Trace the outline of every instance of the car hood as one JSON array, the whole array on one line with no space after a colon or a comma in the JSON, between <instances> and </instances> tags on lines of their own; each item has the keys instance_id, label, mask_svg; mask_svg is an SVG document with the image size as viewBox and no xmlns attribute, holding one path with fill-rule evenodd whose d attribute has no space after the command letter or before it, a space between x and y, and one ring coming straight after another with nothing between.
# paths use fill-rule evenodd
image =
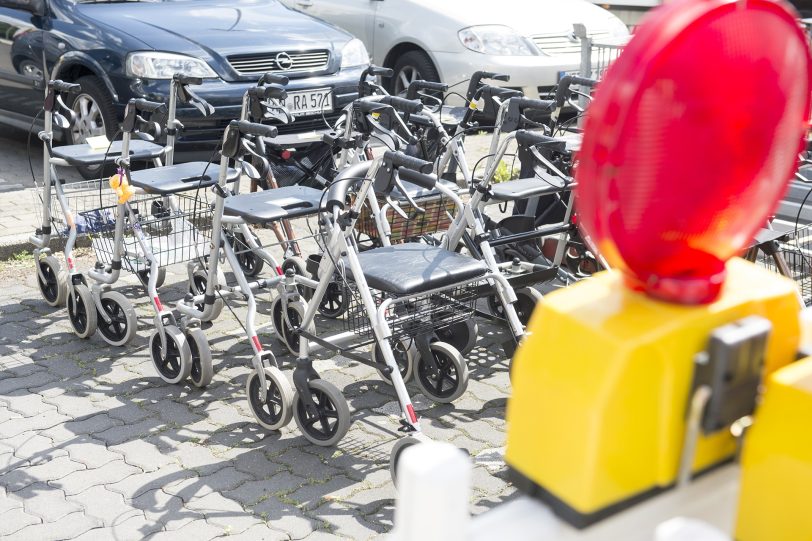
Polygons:
<instances>
[{"instance_id":1,"label":"car hood","mask_svg":"<svg viewBox=\"0 0 812 541\"><path fill-rule=\"evenodd\" d=\"M79 4L76 9L84 16L110 28L113 39L117 33L124 32L144 43L145 48L194 56L208 61L223 78L230 79L228 71L217 67L230 55L317 49L331 50L334 57L352 37L344 31L308 16L293 11L274 0L194 0L180 1Z\"/></svg>"},{"instance_id":2,"label":"car hood","mask_svg":"<svg viewBox=\"0 0 812 541\"><path fill-rule=\"evenodd\" d=\"M442 12L450 18L458 22L460 29L469 26L489 24L509 26L522 35L571 33L573 23L584 23L590 33L608 28L607 20L615 18L610 12L585 0L500 0L498 9L494 9L493 0L451 0L439 3L434 0L413 0L416 4L420 4L432 10Z\"/></svg>"}]
</instances>

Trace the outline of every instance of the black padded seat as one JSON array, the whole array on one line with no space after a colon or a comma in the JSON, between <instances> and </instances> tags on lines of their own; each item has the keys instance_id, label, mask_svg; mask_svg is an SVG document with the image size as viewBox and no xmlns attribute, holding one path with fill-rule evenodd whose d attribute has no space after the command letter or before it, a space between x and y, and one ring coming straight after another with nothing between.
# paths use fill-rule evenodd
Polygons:
<instances>
[{"instance_id":1,"label":"black padded seat","mask_svg":"<svg viewBox=\"0 0 812 541\"><path fill-rule=\"evenodd\" d=\"M113 165L115 159L121 155L122 141L114 141L109 150L105 148L98 150L85 143L81 144L53 147L52 156L64 160L72 166L90 166L102 164L106 160ZM143 140L132 140L130 144L129 153L131 160L140 161L150 161L163 156L165 150L163 146Z\"/></svg>"},{"instance_id":2,"label":"black padded seat","mask_svg":"<svg viewBox=\"0 0 812 541\"><path fill-rule=\"evenodd\" d=\"M534 197L549 195L569 190L572 183L566 182L559 177L546 174L544 178L537 177L520 179L498 183L491 185L492 195L492 200L499 202L522 200Z\"/></svg>"},{"instance_id":3,"label":"black padded seat","mask_svg":"<svg viewBox=\"0 0 812 541\"><path fill-rule=\"evenodd\" d=\"M261 224L283 219L302 217L317 214L319 210L319 205L323 192L317 189L295 185L290 186L227 197L224 202L224 215L241 217L246 223Z\"/></svg>"},{"instance_id":4,"label":"black padded seat","mask_svg":"<svg viewBox=\"0 0 812 541\"><path fill-rule=\"evenodd\" d=\"M419 243L405 243L387 247L383 247L361 252L358 256L365 277L370 288L400 296L414 295L423 292L473 280L486 274L489 270L484 262L476 259L440 248ZM352 272L348 264L345 264L346 271L351 276Z\"/></svg>"},{"instance_id":5,"label":"black padded seat","mask_svg":"<svg viewBox=\"0 0 812 541\"><path fill-rule=\"evenodd\" d=\"M219 165L214 163L200 162L190 162L181 164L141 170L131 172L131 185L142 189L151 194L169 194L209 187L218 183ZM239 179L239 172L232 168L228 168L227 177L227 182L233 182Z\"/></svg>"}]
</instances>

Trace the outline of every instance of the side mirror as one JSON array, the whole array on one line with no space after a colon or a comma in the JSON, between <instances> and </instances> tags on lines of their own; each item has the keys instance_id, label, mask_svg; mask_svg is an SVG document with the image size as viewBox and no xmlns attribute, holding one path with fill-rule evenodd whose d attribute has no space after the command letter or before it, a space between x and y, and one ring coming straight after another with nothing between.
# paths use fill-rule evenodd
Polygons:
<instances>
[{"instance_id":1,"label":"side mirror","mask_svg":"<svg viewBox=\"0 0 812 541\"><path fill-rule=\"evenodd\" d=\"M31 12L33 14L39 16L45 16L47 9L47 5L46 0L0 0L0 7L4 8L13 9Z\"/></svg>"}]
</instances>

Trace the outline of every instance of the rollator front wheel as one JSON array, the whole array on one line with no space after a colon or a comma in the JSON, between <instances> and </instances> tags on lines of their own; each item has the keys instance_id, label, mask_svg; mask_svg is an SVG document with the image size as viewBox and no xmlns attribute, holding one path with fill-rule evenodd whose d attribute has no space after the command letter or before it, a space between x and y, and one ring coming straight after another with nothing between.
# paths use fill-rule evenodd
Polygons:
<instances>
[{"instance_id":1,"label":"rollator front wheel","mask_svg":"<svg viewBox=\"0 0 812 541\"><path fill-rule=\"evenodd\" d=\"M312 443L319 446L332 446L342 439L349 429L351 419L348 405L343 395L333 384L321 379L315 379L308 383L310 393L316 406L316 412L309 414L306 410L305 405L297 391L294 397L294 420L305 438Z\"/></svg>"},{"instance_id":2,"label":"rollator front wheel","mask_svg":"<svg viewBox=\"0 0 812 541\"><path fill-rule=\"evenodd\" d=\"M104 291L101 295L101 304L106 314L110 319L110 323L106 322L103 316L97 314L98 329L103 339L112 346L120 347L130 342L137 332L137 317L132 303L121 293L114 291Z\"/></svg>"},{"instance_id":3,"label":"rollator front wheel","mask_svg":"<svg viewBox=\"0 0 812 541\"><path fill-rule=\"evenodd\" d=\"M170 325L163 328L166 335L167 349L165 355L162 347L160 330L155 330L150 339L150 352L153 363L160 377L169 384L176 384L189 377L192 367L191 350L184 334L176 326Z\"/></svg>"},{"instance_id":4,"label":"rollator front wheel","mask_svg":"<svg viewBox=\"0 0 812 541\"><path fill-rule=\"evenodd\" d=\"M263 269L265 262L259 255L253 252L249 246L245 237L242 233L234 233L232 246L236 254L239 265L243 272L248 277L255 277L259 275ZM257 244L261 245L258 236L252 232L252 236Z\"/></svg>"},{"instance_id":5,"label":"rollator front wheel","mask_svg":"<svg viewBox=\"0 0 812 541\"><path fill-rule=\"evenodd\" d=\"M246 384L246 392L250 409L257 422L264 428L271 431L278 431L289 423L293 415L294 393L283 373L276 367L264 368L264 375L266 390L266 397L264 403L261 397L261 381L258 373L254 371L250 374Z\"/></svg>"},{"instance_id":6,"label":"rollator front wheel","mask_svg":"<svg viewBox=\"0 0 812 541\"><path fill-rule=\"evenodd\" d=\"M304 319L304 312L299 304L291 302L287 303L287 322L284 317L282 297L278 296L273 302L271 307L272 323L277 339L289 350L292 355L298 355L299 351L299 336L294 333L293 327L299 327Z\"/></svg>"},{"instance_id":7,"label":"rollator front wheel","mask_svg":"<svg viewBox=\"0 0 812 541\"><path fill-rule=\"evenodd\" d=\"M396 442L390 455L390 463L389 467L392 480L394 485L397 487L397 470L404 450L429 440L421 433L414 433L413 435L402 437Z\"/></svg>"},{"instance_id":8,"label":"rollator front wheel","mask_svg":"<svg viewBox=\"0 0 812 541\"><path fill-rule=\"evenodd\" d=\"M64 305L67 298L68 292L66 277L65 273L61 271L60 265L57 259L50 255L46 257L38 260L37 264L45 278L44 282L37 271L37 280L40 292L44 301L50 306L55 307L59 307Z\"/></svg>"},{"instance_id":9,"label":"rollator front wheel","mask_svg":"<svg viewBox=\"0 0 812 541\"><path fill-rule=\"evenodd\" d=\"M196 264L191 274L188 289L189 293L196 296L201 295L205 293L208 281L208 270ZM212 315L207 320L212 321L218 318L221 313L224 306L224 301L216 292ZM226 278L222 270L218 265L217 274L217 289L221 286L226 284ZM195 305L197 310L202 312L206 305L202 302Z\"/></svg>"},{"instance_id":10,"label":"rollator front wheel","mask_svg":"<svg viewBox=\"0 0 812 541\"><path fill-rule=\"evenodd\" d=\"M448 327L437 331L437 335L441 341L448 343L458 350L463 356L470 352L475 346L478 338L478 324L472 318L452 324Z\"/></svg>"},{"instance_id":11,"label":"rollator front wheel","mask_svg":"<svg viewBox=\"0 0 812 541\"><path fill-rule=\"evenodd\" d=\"M146 289L148 285L150 269L146 269L144 270L139 270L136 274L143 287ZM156 288L160 288L165 282L166 276L166 267L159 267L157 273L157 277Z\"/></svg>"},{"instance_id":12,"label":"rollator front wheel","mask_svg":"<svg viewBox=\"0 0 812 541\"><path fill-rule=\"evenodd\" d=\"M451 403L462 395L467 387L469 376L468 368L458 350L449 344L442 342L433 342L430 346L436 366L435 370L419 353L416 362L416 382L421 391L432 400L439 403Z\"/></svg>"},{"instance_id":13,"label":"rollator front wheel","mask_svg":"<svg viewBox=\"0 0 812 541\"><path fill-rule=\"evenodd\" d=\"M213 377L213 366L211 348L203 330L199 328L194 328L187 331L187 339L191 355L191 367L189 377L191 381L196 387L201 388L206 387L211 381Z\"/></svg>"},{"instance_id":14,"label":"rollator front wheel","mask_svg":"<svg viewBox=\"0 0 812 541\"><path fill-rule=\"evenodd\" d=\"M77 336L84 339L89 337L97 330L97 311L89 288L85 285L80 283L76 285L71 289L67 302L68 313L71 324Z\"/></svg>"},{"instance_id":15,"label":"rollator front wheel","mask_svg":"<svg viewBox=\"0 0 812 541\"><path fill-rule=\"evenodd\" d=\"M404 383L408 382L413 377L414 361L417 351L411 339L404 339L398 341L393 345L392 350ZM392 384L392 380L386 372L382 368L385 363L383 355L379 345L377 343L372 351L372 360L376 365L376 369L381 378L387 383Z\"/></svg>"}]
</instances>

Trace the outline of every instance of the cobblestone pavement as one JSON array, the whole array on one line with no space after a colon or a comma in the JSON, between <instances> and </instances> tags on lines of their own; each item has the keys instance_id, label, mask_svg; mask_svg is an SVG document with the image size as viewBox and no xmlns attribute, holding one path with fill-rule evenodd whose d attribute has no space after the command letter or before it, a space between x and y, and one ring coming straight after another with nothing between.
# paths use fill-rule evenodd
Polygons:
<instances>
[{"instance_id":1,"label":"cobblestone pavement","mask_svg":"<svg viewBox=\"0 0 812 541\"><path fill-rule=\"evenodd\" d=\"M137 303L139 334L125 349L109 347L97 336L82 341L73 334L65 309L51 309L39 298L32 261L16 261L0 265L3 292L0 296L0 538L23 540L74 539L208 539L225 536L238 539L369 539L392 528L395 492L388 469L389 453L396 439L395 394L373 369L340 357L316 362L318 371L345 392L354 418L349 434L335 448L314 447L301 436L293 422L279 433L264 432L254 421L245 399L244 385L249 374L251 350L236 319L227 309L207 332L214 351L216 372L212 384L202 391L188 384L171 386L158 378L146 348L153 319L141 288L130 276L117 288ZM506 338L498 327L480 322L480 341L467 358L472 377L466 394L452 405L433 405L420 396L414 383L409 386L428 436L453 443L475 457L471 511L477 513L512 497L513 488L505 482L501 451L504 444L504 407L509 390L508 365L498 344ZM166 302L182 297L186 276L176 267L161 295ZM293 362L266 328L260 335L264 344L272 346L289 378ZM269 321L265 301L260 322ZM86 266L93 260L86 255L79 263Z\"/></svg>"}]
</instances>

